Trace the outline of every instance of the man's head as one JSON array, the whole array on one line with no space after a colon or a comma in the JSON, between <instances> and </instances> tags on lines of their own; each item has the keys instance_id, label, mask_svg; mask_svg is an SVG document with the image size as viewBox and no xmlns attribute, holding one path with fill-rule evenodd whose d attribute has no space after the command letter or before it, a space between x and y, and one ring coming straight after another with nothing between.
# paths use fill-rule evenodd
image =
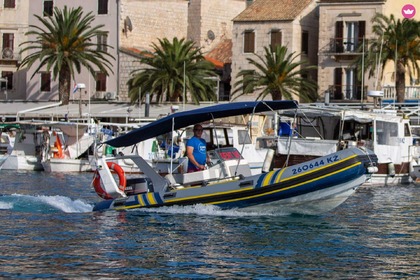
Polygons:
<instances>
[{"instance_id":1,"label":"man's head","mask_svg":"<svg viewBox=\"0 0 420 280\"><path fill-rule=\"evenodd\" d=\"M194 136L199 137L201 137L203 130L202 126L200 124L196 124L195 126L194 124L193 133L194 131Z\"/></svg>"}]
</instances>

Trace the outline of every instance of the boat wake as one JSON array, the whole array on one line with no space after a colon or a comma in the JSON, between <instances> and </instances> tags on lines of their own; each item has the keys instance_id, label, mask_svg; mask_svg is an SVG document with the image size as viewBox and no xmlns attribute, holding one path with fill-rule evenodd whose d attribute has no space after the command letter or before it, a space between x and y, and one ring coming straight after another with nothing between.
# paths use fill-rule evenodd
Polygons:
<instances>
[{"instance_id":1,"label":"boat wake","mask_svg":"<svg viewBox=\"0 0 420 280\"><path fill-rule=\"evenodd\" d=\"M16 194L6 195L0 196L0 210L10 210L24 212L47 212L45 213L54 212L77 213L83 213L92 211L93 207L92 205L84 201L78 199L74 200L67 197L61 196L36 196Z\"/></svg>"},{"instance_id":2,"label":"boat wake","mask_svg":"<svg viewBox=\"0 0 420 280\"><path fill-rule=\"evenodd\" d=\"M286 216L291 215L291 213L266 211L262 209L260 210L247 211L243 209L235 209L223 210L216 206L210 205L196 204L198 205L184 206L175 206L155 208L145 208L130 210L135 211L147 213L155 213L178 214L192 214L214 216L242 217L265 216Z\"/></svg>"}]
</instances>

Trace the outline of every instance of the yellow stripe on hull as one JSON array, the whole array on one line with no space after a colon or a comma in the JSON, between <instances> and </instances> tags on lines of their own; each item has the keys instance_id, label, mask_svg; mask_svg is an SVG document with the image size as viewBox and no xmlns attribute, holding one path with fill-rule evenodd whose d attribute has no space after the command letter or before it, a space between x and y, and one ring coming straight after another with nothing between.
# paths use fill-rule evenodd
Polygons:
<instances>
[{"instance_id":1,"label":"yellow stripe on hull","mask_svg":"<svg viewBox=\"0 0 420 280\"><path fill-rule=\"evenodd\" d=\"M322 167L293 176L284 179L280 179L281 177L280 173L282 174L286 168L283 169L276 178L276 183L278 183L301 177L323 169L328 168L332 166L355 157L358 155L353 155L347 158L334 162L329 165ZM183 201L192 199L196 199L203 198L216 195L221 195L237 193L244 192L255 188L253 187L243 188L243 189L224 192L209 194L191 197L175 199L167 200L166 202L170 203ZM350 166L317 178L285 188L280 190L276 190L269 193L268 194L278 192L300 186L300 185L312 182L321 178L324 178L354 167L359 165L362 163L358 162ZM214 202L208 204L217 204L227 202L237 201L266 195L267 193L258 195L248 196L243 198L239 198L230 200ZM276 171L272 171L269 177L271 178ZM264 182L267 180L264 178ZM264 187L269 185L263 185Z\"/></svg>"},{"instance_id":2,"label":"yellow stripe on hull","mask_svg":"<svg viewBox=\"0 0 420 280\"><path fill-rule=\"evenodd\" d=\"M341 169L313 179L303 182L284 188L275 190L261 194L226 200L208 203L209 204L217 204L226 203L261 197L262 196L270 195L275 193L284 191L331 176L341 172L355 167L361 164L361 162L358 162L351 165ZM346 158L318 168L314 170L304 172L287 178L281 179L282 175L287 168L283 168L276 176L274 184L287 181L301 177L325 169L343 162L353 158L358 155L353 155ZM243 188L239 190L235 190L217 193L214 193L196 196L190 196L190 197L166 200L166 203L173 203L209 197L216 195L225 195L238 193L245 192L251 190L255 188L255 186L250 186L252 187ZM136 205L116 207L115 209L118 210L128 209L142 207L149 205L153 205L157 204L156 200L152 193L148 193L139 195L138 194L138 199L139 203ZM266 174L261 187L265 187L271 185L270 181L274 175L278 171L273 171Z\"/></svg>"},{"instance_id":3,"label":"yellow stripe on hull","mask_svg":"<svg viewBox=\"0 0 420 280\"><path fill-rule=\"evenodd\" d=\"M302 185L305 184L330 176L362 164L359 162L352 165L337 171L318 177L298 184L292 185L288 187L261 194L239 198L211 203L208 204L217 204L231 202L243 200L248 199L255 198L280 192L294 188Z\"/></svg>"}]
</instances>

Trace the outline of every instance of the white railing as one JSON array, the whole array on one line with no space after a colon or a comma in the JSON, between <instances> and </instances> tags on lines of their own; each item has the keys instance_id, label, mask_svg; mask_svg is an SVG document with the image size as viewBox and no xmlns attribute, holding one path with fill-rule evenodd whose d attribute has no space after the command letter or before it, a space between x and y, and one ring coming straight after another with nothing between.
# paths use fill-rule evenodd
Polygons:
<instances>
[{"instance_id":1,"label":"white railing","mask_svg":"<svg viewBox=\"0 0 420 280\"><path fill-rule=\"evenodd\" d=\"M405 91L405 100L407 100L420 99L420 86L406 86ZM396 93L395 86L384 86L383 89L384 95L383 99L388 100L396 100Z\"/></svg>"}]
</instances>

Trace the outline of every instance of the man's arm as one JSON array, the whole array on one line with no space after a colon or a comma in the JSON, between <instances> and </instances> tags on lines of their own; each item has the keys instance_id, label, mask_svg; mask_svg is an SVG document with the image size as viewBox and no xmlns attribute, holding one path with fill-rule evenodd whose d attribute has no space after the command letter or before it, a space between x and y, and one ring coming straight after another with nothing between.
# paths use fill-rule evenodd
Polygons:
<instances>
[{"instance_id":1,"label":"man's arm","mask_svg":"<svg viewBox=\"0 0 420 280\"><path fill-rule=\"evenodd\" d=\"M186 150L186 154L190 162L198 168L202 170L206 169L204 165L200 165L196 160L193 155L194 147L190 146L187 146Z\"/></svg>"}]
</instances>

